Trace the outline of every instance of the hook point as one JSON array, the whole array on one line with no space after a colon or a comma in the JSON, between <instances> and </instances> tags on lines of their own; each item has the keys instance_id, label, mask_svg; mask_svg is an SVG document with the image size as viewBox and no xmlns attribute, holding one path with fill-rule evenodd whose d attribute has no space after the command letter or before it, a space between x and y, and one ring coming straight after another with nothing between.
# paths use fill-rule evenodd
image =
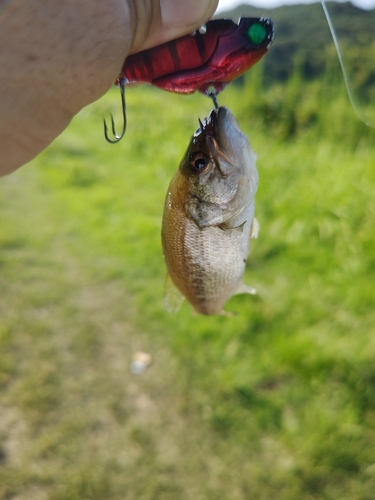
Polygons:
<instances>
[{"instance_id":1,"label":"hook point","mask_svg":"<svg viewBox=\"0 0 375 500\"><path fill-rule=\"evenodd\" d=\"M125 79L121 78L120 81L120 88L122 108L123 120L123 128L119 136L116 131L114 119L111 113L111 118L112 132L115 139L111 139L108 134L108 128L105 119L103 119L104 125L104 131L105 139L110 143L115 143L119 142L124 135L126 130L127 121L126 120L126 112L125 91Z\"/></svg>"}]
</instances>

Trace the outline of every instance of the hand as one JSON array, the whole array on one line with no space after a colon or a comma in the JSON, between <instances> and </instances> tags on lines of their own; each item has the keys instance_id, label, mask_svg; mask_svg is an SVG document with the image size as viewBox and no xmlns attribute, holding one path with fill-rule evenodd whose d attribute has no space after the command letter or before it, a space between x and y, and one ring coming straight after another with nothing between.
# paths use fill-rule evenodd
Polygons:
<instances>
[{"instance_id":1,"label":"hand","mask_svg":"<svg viewBox=\"0 0 375 500\"><path fill-rule=\"evenodd\" d=\"M32 159L57 137L66 127L74 115L84 107L102 96L115 81L128 54L140 51L191 32L209 19L217 8L218 0L22 0L0 0L0 174L11 172Z\"/></svg>"}]
</instances>

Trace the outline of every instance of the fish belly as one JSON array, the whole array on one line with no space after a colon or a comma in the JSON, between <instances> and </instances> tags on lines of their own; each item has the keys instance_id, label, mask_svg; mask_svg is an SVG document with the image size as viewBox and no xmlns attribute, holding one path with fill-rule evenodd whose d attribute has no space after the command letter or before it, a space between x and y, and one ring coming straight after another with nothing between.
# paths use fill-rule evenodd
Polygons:
<instances>
[{"instance_id":1,"label":"fish belly","mask_svg":"<svg viewBox=\"0 0 375 500\"><path fill-rule=\"evenodd\" d=\"M166 210L164 214L162 236L164 253L168 271L175 285L191 304L198 313L208 315L221 313L224 305L227 301L238 289L241 283L249 248L249 240L254 211L253 205L241 218L236 221L234 229L222 229L216 226L201 228L181 211L177 210Z\"/></svg>"}]
</instances>

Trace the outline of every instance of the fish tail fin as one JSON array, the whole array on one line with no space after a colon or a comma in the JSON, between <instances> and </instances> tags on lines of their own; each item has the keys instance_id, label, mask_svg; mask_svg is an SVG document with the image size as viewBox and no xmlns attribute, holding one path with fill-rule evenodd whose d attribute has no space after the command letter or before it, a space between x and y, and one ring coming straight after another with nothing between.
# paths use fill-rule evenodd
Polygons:
<instances>
[{"instance_id":1,"label":"fish tail fin","mask_svg":"<svg viewBox=\"0 0 375 500\"><path fill-rule=\"evenodd\" d=\"M168 313L175 313L179 310L184 299L184 297L179 291L176 287L171 278L168 272L165 281L164 300L164 304L165 308Z\"/></svg>"}]
</instances>

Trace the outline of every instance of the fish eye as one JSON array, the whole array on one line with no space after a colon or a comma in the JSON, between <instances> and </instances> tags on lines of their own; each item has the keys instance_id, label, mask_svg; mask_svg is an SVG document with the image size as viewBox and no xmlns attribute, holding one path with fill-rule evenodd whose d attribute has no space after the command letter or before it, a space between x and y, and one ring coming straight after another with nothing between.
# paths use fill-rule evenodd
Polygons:
<instances>
[{"instance_id":1,"label":"fish eye","mask_svg":"<svg viewBox=\"0 0 375 500\"><path fill-rule=\"evenodd\" d=\"M205 154L201 153L196 153L192 155L191 156L189 162L190 169L195 173L201 174L207 171L210 162L208 157Z\"/></svg>"}]
</instances>

